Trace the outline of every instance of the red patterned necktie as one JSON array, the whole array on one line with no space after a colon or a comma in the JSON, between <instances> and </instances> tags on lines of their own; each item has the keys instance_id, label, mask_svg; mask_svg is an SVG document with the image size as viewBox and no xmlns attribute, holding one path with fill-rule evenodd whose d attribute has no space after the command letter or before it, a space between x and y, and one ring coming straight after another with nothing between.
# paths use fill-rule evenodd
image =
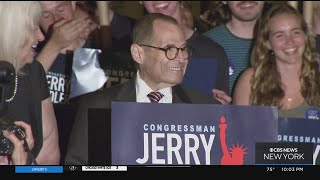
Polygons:
<instances>
[{"instance_id":1,"label":"red patterned necktie","mask_svg":"<svg viewBox=\"0 0 320 180\"><path fill-rule=\"evenodd\" d=\"M151 103L158 103L164 95L162 93L158 92L152 92L150 93L146 96L150 99Z\"/></svg>"}]
</instances>

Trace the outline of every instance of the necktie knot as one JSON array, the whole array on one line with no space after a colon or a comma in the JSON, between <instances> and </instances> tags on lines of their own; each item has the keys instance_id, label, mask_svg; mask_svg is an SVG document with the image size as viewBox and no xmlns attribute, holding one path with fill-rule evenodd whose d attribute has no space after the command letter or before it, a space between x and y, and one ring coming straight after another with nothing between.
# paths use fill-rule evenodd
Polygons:
<instances>
[{"instance_id":1,"label":"necktie knot","mask_svg":"<svg viewBox=\"0 0 320 180\"><path fill-rule=\"evenodd\" d=\"M161 99L161 98L165 96L160 92L152 92L150 93L146 96L150 99L151 103L158 103Z\"/></svg>"}]
</instances>

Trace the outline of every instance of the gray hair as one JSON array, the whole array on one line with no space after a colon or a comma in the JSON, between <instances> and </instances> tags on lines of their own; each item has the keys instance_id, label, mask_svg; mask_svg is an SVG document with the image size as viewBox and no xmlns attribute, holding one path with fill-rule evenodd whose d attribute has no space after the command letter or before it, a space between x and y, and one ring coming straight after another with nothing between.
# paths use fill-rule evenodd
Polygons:
<instances>
[{"instance_id":1,"label":"gray hair","mask_svg":"<svg viewBox=\"0 0 320 180\"><path fill-rule=\"evenodd\" d=\"M153 35L154 31L153 26L154 21L159 20L171 23L172 24L179 26L178 22L173 17L158 13L150 13L145 15L136 23L132 33L132 42L136 44L139 44L148 43L152 42L154 37Z\"/></svg>"},{"instance_id":2,"label":"gray hair","mask_svg":"<svg viewBox=\"0 0 320 180\"><path fill-rule=\"evenodd\" d=\"M38 1L1 1L0 4L0 60L8 61L14 66L17 71L20 66L20 60L16 58L18 58L21 51L28 41L30 37L34 36L34 29L35 29L34 25L36 18L40 16L41 10L40 5Z\"/></svg>"}]
</instances>

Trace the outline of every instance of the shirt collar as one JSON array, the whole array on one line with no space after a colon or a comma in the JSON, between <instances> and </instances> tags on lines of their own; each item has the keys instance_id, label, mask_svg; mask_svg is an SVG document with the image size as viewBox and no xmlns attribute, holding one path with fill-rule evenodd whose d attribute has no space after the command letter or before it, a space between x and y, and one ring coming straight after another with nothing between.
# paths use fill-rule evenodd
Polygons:
<instances>
[{"instance_id":1,"label":"shirt collar","mask_svg":"<svg viewBox=\"0 0 320 180\"><path fill-rule=\"evenodd\" d=\"M136 98L137 102L150 102L150 101L147 96L149 93L153 91L141 78L138 70L136 80ZM161 92L164 96L159 102L160 103L172 103L172 89L171 87L167 87L159 90L157 91Z\"/></svg>"}]
</instances>

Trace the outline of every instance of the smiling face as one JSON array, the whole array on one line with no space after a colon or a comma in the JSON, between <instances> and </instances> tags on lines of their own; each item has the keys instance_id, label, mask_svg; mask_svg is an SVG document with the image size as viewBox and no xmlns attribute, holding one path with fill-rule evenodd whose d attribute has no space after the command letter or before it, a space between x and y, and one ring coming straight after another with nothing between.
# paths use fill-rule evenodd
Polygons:
<instances>
[{"instance_id":1,"label":"smiling face","mask_svg":"<svg viewBox=\"0 0 320 180\"><path fill-rule=\"evenodd\" d=\"M19 55L20 66L22 67L26 64L31 63L34 59L36 55L36 51L35 50L39 42L44 40L44 36L41 31L37 22L35 26L34 24L34 28L33 32L31 32L29 37L26 41L26 42L21 51Z\"/></svg>"},{"instance_id":2,"label":"smiling face","mask_svg":"<svg viewBox=\"0 0 320 180\"><path fill-rule=\"evenodd\" d=\"M188 61L187 59L183 57L181 50L175 59L170 60L166 57L165 52L160 50L148 47L142 47L141 56L141 60L139 63L140 73L140 77L154 90L161 89L167 87L171 87L182 82L186 69ZM162 20L155 20L153 23L153 35L152 40L150 45L163 48L174 46L180 48L186 46L186 41L183 33L179 26Z\"/></svg>"},{"instance_id":3,"label":"smiling face","mask_svg":"<svg viewBox=\"0 0 320 180\"><path fill-rule=\"evenodd\" d=\"M270 29L269 38L269 47L273 50L275 57L276 61L279 62L289 64L294 64L298 63L301 64L302 60L303 53L305 49L305 40L306 36L303 30L302 31L301 23L297 16L293 14L284 13L275 16L271 19L269 25Z\"/></svg>"},{"instance_id":4,"label":"smiling face","mask_svg":"<svg viewBox=\"0 0 320 180\"><path fill-rule=\"evenodd\" d=\"M174 16L174 15L178 10L180 8L179 3L178 1L142 1L143 4L146 10L150 13L159 13L164 14L170 16Z\"/></svg>"},{"instance_id":5,"label":"smiling face","mask_svg":"<svg viewBox=\"0 0 320 180\"><path fill-rule=\"evenodd\" d=\"M259 15L262 11L264 3L263 1L227 1L228 5L232 13L232 17L235 18L240 21L253 21L257 19Z\"/></svg>"}]
</instances>

